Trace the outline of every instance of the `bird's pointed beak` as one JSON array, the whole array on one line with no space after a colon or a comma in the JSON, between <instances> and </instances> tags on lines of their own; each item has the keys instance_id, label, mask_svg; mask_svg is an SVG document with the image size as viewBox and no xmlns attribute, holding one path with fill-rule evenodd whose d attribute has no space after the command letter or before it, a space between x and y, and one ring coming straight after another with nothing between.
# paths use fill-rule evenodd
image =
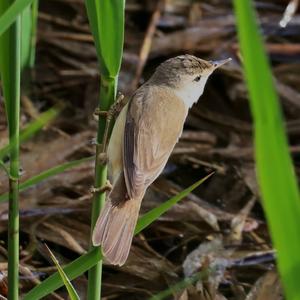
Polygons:
<instances>
[{"instance_id":1,"label":"bird's pointed beak","mask_svg":"<svg viewBox=\"0 0 300 300\"><path fill-rule=\"evenodd\" d=\"M211 61L212 65L213 65L214 69L216 69L223 65L232 60L231 58L226 58L228 59L221 60Z\"/></svg>"}]
</instances>

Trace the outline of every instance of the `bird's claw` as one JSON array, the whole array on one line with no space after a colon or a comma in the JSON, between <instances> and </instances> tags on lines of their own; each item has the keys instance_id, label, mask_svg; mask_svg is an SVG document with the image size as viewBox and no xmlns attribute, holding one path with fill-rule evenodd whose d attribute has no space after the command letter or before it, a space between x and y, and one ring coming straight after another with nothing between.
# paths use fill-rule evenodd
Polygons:
<instances>
[{"instance_id":1,"label":"bird's claw","mask_svg":"<svg viewBox=\"0 0 300 300\"><path fill-rule=\"evenodd\" d=\"M112 190L112 186L109 180L107 180L106 184L100 187L92 187L91 186L90 191L92 194L99 193L110 192Z\"/></svg>"}]
</instances>

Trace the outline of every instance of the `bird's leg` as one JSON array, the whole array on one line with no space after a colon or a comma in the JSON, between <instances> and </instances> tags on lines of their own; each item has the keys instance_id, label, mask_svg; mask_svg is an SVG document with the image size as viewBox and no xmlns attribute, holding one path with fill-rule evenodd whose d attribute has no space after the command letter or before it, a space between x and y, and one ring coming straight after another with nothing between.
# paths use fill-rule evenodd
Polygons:
<instances>
[{"instance_id":1,"label":"bird's leg","mask_svg":"<svg viewBox=\"0 0 300 300\"><path fill-rule=\"evenodd\" d=\"M110 192L112 189L112 185L109 180L107 180L105 185L104 185L101 187L95 188L97 187L91 187L90 191L93 195L95 193L99 193Z\"/></svg>"},{"instance_id":2,"label":"bird's leg","mask_svg":"<svg viewBox=\"0 0 300 300\"><path fill-rule=\"evenodd\" d=\"M101 165L105 166L108 162L107 145L108 147L110 127L112 120L117 117L127 102L123 94L119 93L115 102L113 103L108 111L101 111L98 107L93 114L101 117L105 117L106 119L105 127L103 137L102 144L95 143L96 145L96 156L99 161ZM106 184L104 186L96 188L97 187L92 187L91 190L92 193L103 193L111 190L113 188L112 187L111 183L107 180Z\"/></svg>"},{"instance_id":3,"label":"bird's leg","mask_svg":"<svg viewBox=\"0 0 300 300\"><path fill-rule=\"evenodd\" d=\"M106 165L108 160L107 153L107 148L109 140L109 133L110 129L111 121L118 116L122 109L126 104L127 102L123 94L119 93L115 102L113 103L108 111L102 111L97 108L94 113L96 115L101 116L106 118L106 122L105 127L102 144L101 151L98 156L102 165Z\"/></svg>"},{"instance_id":4,"label":"bird's leg","mask_svg":"<svg viewBox=\"0 0 300 300\"><path fill-rule=\"evenodd\" d=\"M116 100L110 107L108 111L103 111L98 107L95 109L94 114L95 117L99 117L98 116L106 118L115 118L118 116L122 109L127 103L127 98L123 97L125 96L119 92L117 96Z\"/></svg>"},{"instance_id":5,"label":"bird's leg","mask_svg":"<svg viewBox=\"0 0 300 300\"><path fill-rule=\"evenodd\" d=\"M123 94L119 92L117 96L116 100L111 106L108 112L110 114L111 114L116 118L119 114L123 108L127 103L128 98L125 98Z\"/></svg>"}]
</instances>

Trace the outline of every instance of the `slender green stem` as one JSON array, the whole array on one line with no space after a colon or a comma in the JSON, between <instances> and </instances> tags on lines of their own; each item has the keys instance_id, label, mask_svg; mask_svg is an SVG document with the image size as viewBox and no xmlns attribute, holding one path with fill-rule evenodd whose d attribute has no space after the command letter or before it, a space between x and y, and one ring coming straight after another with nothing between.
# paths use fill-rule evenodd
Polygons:
<instances>
[{"instance_id":1,"label":"slender green stem","mask_svg":"<svg viewBox=\"0 0 300 300\"><path fill-rule=\"evenodd\" d=\"M107 165L102 165L99 159L99 155L101 154L102 150L106 146L102 145L105 131L106 120L99 117L96 152L95 167L95 188L99 188L106 184L107 178ZM112 103L114 102L116 95L116 86L117 80L116 78L108 79L101 77L100 90L100 95L99 110L107 111ZM102 267L102 260L100 260L94 267L89 270L88 277L88 300L97 300L101 298L101 289ZM98 217L103 206L105 201L105 193L97 193L96 191L92 206L91 225L91 232L92 232ZM97 247L99 252L102 250L98 247ZM91 250L94 248L91 244Z\"/></svg>"},{"instance_id":2,"label":"slender green stem","mask_svg":"<svg viewBox=\"0 0 300 300\"><path fill-rule=\"evenodd\" d=\"M19 184L18 179L10 178L9 185L10 183L9 202L9 217L8 240L8 250L9 254L8 259L8 287L9 299L18 299L18 286L19 278L18 274L19 264L19 203L18 184Z\"/></svg>"},{"instance_id":3,"label":"slender green stem","mask_svg":"<svg viewBox=\"0 0 300 300\"><path fill-rule=\"evenodd\" d=\"M8 116L9 138L10 146L10 168L9 191L9 214L8 237L8 250L9 254L8 259L8 298L13 300L18 299L18 287L19 279L18 275L19 263L19 193L18 189L19 183L19 127L20 105L20 29L20 16L7 32L7 40L8 44L6 46L9 52L9 56L7 58L9 61L9 74L5 80L10 80L9 85L4 88L6 100L6 108ZM15 1L11 1L12 4Z\"/></svg>"}]
</instances>

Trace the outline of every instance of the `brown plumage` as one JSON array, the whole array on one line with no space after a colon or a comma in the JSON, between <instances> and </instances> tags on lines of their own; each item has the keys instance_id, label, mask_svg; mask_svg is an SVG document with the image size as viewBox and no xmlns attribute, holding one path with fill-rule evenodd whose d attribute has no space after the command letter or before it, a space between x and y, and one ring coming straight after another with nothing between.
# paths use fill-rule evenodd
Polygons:
<instances>
[{"instance_id":1,"label":"brown plumage","mask_svg":"<svg viewBox=\"0 0 300 300\"><path fill-rule=\"evenodd\" d=\"M109 162L109 176L113 186L112 190L109 194L107 200L95 226L92 239L94 245L101 245L104 256L111 264L123 265L127 259L139 213L141 202L148 187L159 175L165 166L170 155L182 132L184 122L191 104L196 101L202 93L207 78L217 66L189 55L177 57L167 61L160 66L149 81L137 90L129 102L122 110L114 126L108 148ZM202 83L194 82L195 76L203 76Z\"/></svg>"}]
</instances>

